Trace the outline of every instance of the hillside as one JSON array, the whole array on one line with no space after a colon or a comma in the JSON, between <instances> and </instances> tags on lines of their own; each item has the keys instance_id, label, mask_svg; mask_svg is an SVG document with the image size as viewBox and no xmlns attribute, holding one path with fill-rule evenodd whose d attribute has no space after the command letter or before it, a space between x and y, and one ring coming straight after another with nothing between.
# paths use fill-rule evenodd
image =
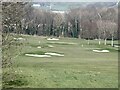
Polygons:
<instances>
[{"instance_id":1,"label":"hillside","mask_svg":"<svg viewBox=\"0 0 120 90\"><path fill-rule=\"evenodd\" d=\"M36 8L41 8L49 10L51 6L51 10L55 11L53 10L58 11L66 11L72 8L77 8L81 7L82 8L88 6L102 7L111 7L116 6L116 2L50 2L52 3L48 2L44 3L46 2L39 3L41 2L37 3L33 3L35 4L39 4L40 6Z\"/></svg>"}]
</instances>

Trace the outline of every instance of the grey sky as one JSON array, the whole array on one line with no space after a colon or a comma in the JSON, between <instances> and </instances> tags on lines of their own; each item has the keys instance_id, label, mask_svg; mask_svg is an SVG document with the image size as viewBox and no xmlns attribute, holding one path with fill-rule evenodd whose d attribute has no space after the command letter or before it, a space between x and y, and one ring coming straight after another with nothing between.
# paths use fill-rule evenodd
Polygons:
<instances>
[{"instance_id":1,"label":"grey sky","mask_svg":"<svg viewBox=\"0 0 120 90\"><path fill-rule=\"evenodd\" d=\"M116 2L120 0L34 0L32 1L39 2Z\"/></svg>"},{"instance_id":2,"label":"grey sky","mask_svg":"<svg viewBox=\"0 0 120 90\"><path fill-rule=\"evenodd\" d=\"M19 1L17 2L21 1L25 1L28 2L26 1L30 2L32 1L33 2L116 2L120 1L120 0L2 0L2 2L12 2Z\"/></svg>"}]
</instances>

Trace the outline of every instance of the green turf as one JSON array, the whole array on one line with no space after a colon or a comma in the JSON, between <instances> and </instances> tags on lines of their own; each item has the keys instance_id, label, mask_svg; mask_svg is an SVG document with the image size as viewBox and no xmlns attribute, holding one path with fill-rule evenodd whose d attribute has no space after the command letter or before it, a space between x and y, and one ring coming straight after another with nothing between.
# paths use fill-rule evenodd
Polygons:
<instances>
[{"instance_id":1,"label":"green turf","mask_svg":"<svg viewBox=\"0 0 120 90\"><path fill-rule=\"evenodd\" d=\"M98 45L98 41L96 40L90 40L90 45L87 44L87 40L76 39L68 38L62 38L61 37L59 41L48 41L45 37L41 37L37 36L36 37L30 36L25 36L23 37L28 39L27 40L25 46L23 47L21 55L14 59L14 67L17 72L16 73L24 76L23 79L24 79L26 84L20 86L18 85L13 85L13 87L21 87L40 88L114 88L118 87L118 53L117 48L113 47L106 45L108 46L103 45L105 41L102 41L102 45ZM53 56L49 58L40 58L30 57L23 55L26 53L31 53L42 54L45 52L55 52L62 53L66 56L62 57ZM97 48L110 50L110 52L108 53L96 53L91 50L96 49ZM68 44L70 45L64 44L58 44L57 42L61 42L78 43L76 44ZM51 42L56 42L51 45L55 46L53 48L46 47L52 44L51 43ZM37 46L43 46L41 45L46 46L45 47L38 49ZM108 44L110 44L110 41L108 41ZM41 41L40 42L40 43L37 42ZM114 42L117 43L117 41Z\"/></svg>"}]
</instances>

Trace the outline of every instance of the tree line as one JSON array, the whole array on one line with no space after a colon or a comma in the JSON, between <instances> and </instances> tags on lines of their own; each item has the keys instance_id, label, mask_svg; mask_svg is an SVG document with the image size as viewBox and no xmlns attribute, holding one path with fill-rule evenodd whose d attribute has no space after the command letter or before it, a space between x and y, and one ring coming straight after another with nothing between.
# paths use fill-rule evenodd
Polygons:
<instances>
[{"instance_id":1,"label":"tree line","mask_svg":"<svg viewBox=\"0 0 120 90\"><path fill-rule=\"evenodd\" d=\"M118 16L117 18L118 13L117 8L113 8L103 7L103 8L92 6L88 6L84 8L77 8L71 9L63 14L58 13L54 13L50 10L40 9L42 8L36 8L32 7L32 2L31 4L27 4L24 8L19 8L19 10L17 11L16 17L14 11L13 12L13 13L7 17L6 22L10 21L9 24L11 25L6 25L5 23L4 27L7 29L3 31L8 31L16 33L34 35L52 36L54 36L61 37L59 36L68 37L78 38L89 39L110 39L115 38L113 39L118 39L117 30L117 24ZM11 6L11 8L15 8L15 6ZM20 7L18 4L16 7ZM17 13L18 14L20 15L17 16ZM19 21L16 20L19 19ZM12 17L12 21L11 19Z\"/></svg>"}]
</instances>

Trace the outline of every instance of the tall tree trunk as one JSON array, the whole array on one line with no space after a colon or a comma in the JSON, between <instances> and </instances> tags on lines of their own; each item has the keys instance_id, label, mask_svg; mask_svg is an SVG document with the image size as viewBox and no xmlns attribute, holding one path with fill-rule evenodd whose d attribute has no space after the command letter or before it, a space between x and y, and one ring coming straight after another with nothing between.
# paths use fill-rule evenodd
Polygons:
<instances>
[{"instance_id":1,"label":"tall tree trunk","mask_svg":"<svg viewBox=\"0 0 120 90\"><path fill-rule=\"evenodd\" d=\"M101 45L101 40L99 36L99 45Z\"/></svg>"},{"instance_id":2,"label":"tall tree trunk","mask_svg":"<svg viewBox=\"0 0 120 90\"><path fill-rule=\"evenodd\" d=\"M59 32L60 28L58 26L57 29L57 37L61 36L59 34L61 33Z\"/></svg>"},{"instance_id":3,"label":"tall tree trunk","mask_svg":"<svg viewBox=\"0 0 120 90\"><path fill-rule=\"evenodd\" d=\"M80 32L79 21L77 19L77 38L80 38Z\"/></svg>"},{"instance_id":4,"label":"tall tree trunk","mask_svg":"<svg viewBox=\"0 0 120 90\"><path fill-rule=\"evenodd\" d=\"M88 38L88 46L90 44L90 40Z\"/></svg>"},{"instance_id":5,"label":"tall tree trunk","mask_svg":"<svg viewBox=\"0 0 120 90\"><path fill-rule=\"evenodd\" d=\"M107 45L107 39L105 37L104 45Z\"/></svg>"},{"instance_id":6,"label":"tall tree trunk","mask_svg":"<svg viewBox=\"0 0 120 90\"><path fill-rule=\"evenodd\" d=\"M79 33L78 38L81 39L81 35Z\"/></svg>"},{"instance_id":7,"label":"tall tree trunk","mask_svg":"<svg viewBox=\"0 0 120 90\"><path fill-rule=\"evenodd\" d=\"M62 28L61 36L64 37L64 25Z\"/></svg>"},{"instance_id":8,"label":"tall tree trunk","mask_svg":"<svg viewBox=\"0 0 120 90\"><path fill-rule=\"evenodd\" d=\"M53 19L50 26L50 36L53 36Z\"/></svg>"},{"instance_id":9,"label":"tall tree trunk","mask_svg":"<svg viewBox=\"0 0 120 90\"><path fill-rule=\"evenodd\" d=\"M114 46L114 38L112 33L112 37L111 46Z\"/></svg>"}]
</instances>

